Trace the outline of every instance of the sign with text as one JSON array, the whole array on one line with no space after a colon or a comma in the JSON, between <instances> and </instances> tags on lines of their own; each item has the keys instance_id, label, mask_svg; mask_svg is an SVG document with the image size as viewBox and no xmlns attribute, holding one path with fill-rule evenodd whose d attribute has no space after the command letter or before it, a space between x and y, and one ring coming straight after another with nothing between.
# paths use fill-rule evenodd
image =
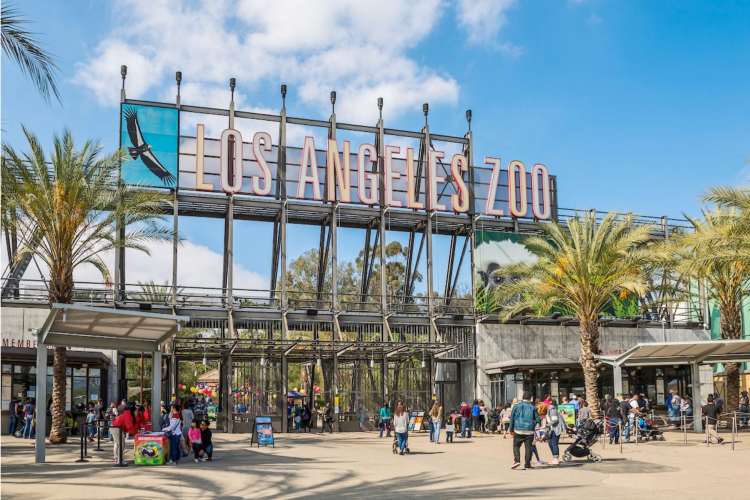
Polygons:
<instances>
[{"instance_id":1,"label":"sign with text","mask_svg":"<svg viewBox=\"0 0 750 500\"><path fill-rule=\"evenodd\" d=\"M256 440L258 447L271 445L275 448L271 417L269 416L257 416L254 420L254 428L251 443Z\"/></svg>"}]
</instances>

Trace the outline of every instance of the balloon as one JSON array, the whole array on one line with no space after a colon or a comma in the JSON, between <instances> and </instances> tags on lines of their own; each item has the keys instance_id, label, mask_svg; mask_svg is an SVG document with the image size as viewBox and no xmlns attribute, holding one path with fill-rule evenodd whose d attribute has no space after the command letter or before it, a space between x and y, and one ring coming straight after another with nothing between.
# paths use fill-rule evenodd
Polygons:
<instances>
[{"instance_id":1,"label":"balloon","mask_svg":"<svg viewBox=\"0 0 750 500\"><path fill-rule=\"evenodd\" d=\"M296 386L293 390L296 392L298 392L298 388Z\"/></svg>"},{"instance_id":2,"label":"balloon","mask_svg":"<svg viewBox=\"0 0 750 500\"><path fill-rule=\"evenodd\" d=\"M174 397L173 395L171 398L171 401L175 401L176 399L175 395Z\"/></svg>"},{"instance_id":3,"label":"balloon","mask_svg":"<svg viewBox=\"0 0 750 500\"><path fill-rule=\"evenodd\" d=\"M317 392L321 392L322 389L320 387L316 387L315 390Z\"/></svg>"},{"instance_id":4,"label":"balloon","mask_svg":"<svg viewBox=\"0 0 750 500\"><path fill-rule=\"evenodd\" d=\"M259 391L258 393L257 391L255 394L256 397L259 397L260 395Z\"/></svg>"},{"instance_id":5,"label":"balloon","mask_svg":"<svg viewBox=\"0 0 750 500\"><path fill-rule=\"evenodd\" d=\"M304 394L306 393L306 389L302 389L300 392L300 393Z\"/></svg>"},{"instance_id":6,"label":"balloon","mask_svg":"<svg viewBox=\"0 0 750 500\"><path fill-rule=\"evenodd\" d=\"M191 393L196 393L197 391L198 390L194 387L191 387L190 390Z\"/></svg>"},{"instance_id":7,"label":"balloon","mask_svg":"<svg viewBox=\"0 0 750 500\"><path fill-rule=\"evenodd\" d=\"M182 384L178 384L178 389L183 389L186 387Z\"/></svg>"},{"instance_id":8,"label":"balloon","mask_svg":"<svg viewBox=\"0 0 750 500\"><path fill-rule=\"evenodd\" d=\"M217 396L217 392L215 391L213 391L212 394L213 397L216 397Z\"/></svg>"}]
</instances>

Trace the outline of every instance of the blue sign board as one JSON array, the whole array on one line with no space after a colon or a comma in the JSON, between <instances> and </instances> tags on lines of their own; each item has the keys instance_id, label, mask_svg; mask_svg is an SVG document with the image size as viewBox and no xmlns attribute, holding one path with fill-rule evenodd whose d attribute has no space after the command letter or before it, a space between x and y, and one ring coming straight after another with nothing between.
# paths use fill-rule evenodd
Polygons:
<instances>
[{"instance_id":1,"label":"blue sign board","mask_svg":"<svg viewBox=\"0 0 750 500\"><path fill-rule=\"evenodd\" d=\"M176 187L178 172L178 144L179 134L178 109L150 106L123 104L121 110L121 147L125 149L132 160L122 164L121 179L125 184L155 187Z\"/></svg>"},{"instance_id":2,"label":"blue sign board","mask_svg":"<svg viewBox=\"0 0 750 500\"><path fill-rule=\"evenodd\" d=\"M258 446L262 445L266 446L271 445L275 447L272 425L270 416L256 416L254 422L254 428L253 437L257 439Z\"/></svg>"}]
</instances>

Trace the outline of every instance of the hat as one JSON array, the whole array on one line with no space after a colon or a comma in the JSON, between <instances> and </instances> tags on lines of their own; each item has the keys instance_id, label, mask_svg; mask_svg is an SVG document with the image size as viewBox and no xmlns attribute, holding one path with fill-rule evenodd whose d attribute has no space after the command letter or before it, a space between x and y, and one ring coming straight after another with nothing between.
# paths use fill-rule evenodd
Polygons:
<instances>
[{"instance_id":1,"label":"hat","mask_svg":"<svg viewBox=\"0 0 750 500\"><path fill-rule=\"evenodd\" d=\"M127 402L127 400L128 399L124 398L120 401L123 402Z\"/></svg>"},{"instance_id":2,"label":"hat","mask_svg":"<svg viewBox=\"0 0 750 500\"><path fill-rule=\"evenodd\" d=\"M742 391L741 394L748 394L748 391Z\"/></svg>"}]
</instances>

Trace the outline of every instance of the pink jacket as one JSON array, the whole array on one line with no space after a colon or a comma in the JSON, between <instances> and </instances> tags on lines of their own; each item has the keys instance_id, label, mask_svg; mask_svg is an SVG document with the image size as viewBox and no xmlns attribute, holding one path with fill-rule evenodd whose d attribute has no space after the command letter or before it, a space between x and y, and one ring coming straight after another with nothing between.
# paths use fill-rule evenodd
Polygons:
<instances>
[{"instance_id":1,"label":"pink jacket","mask_svg":"<svg viewBox=\"0 0 750 500\"><path fill-rule=\"evenodd\" d=\"M193 428L191 427L188 432L188 436L190 441L193 442L200 442L201 440L201 430L198 428Z\"/></svg>"}]
</instances>

